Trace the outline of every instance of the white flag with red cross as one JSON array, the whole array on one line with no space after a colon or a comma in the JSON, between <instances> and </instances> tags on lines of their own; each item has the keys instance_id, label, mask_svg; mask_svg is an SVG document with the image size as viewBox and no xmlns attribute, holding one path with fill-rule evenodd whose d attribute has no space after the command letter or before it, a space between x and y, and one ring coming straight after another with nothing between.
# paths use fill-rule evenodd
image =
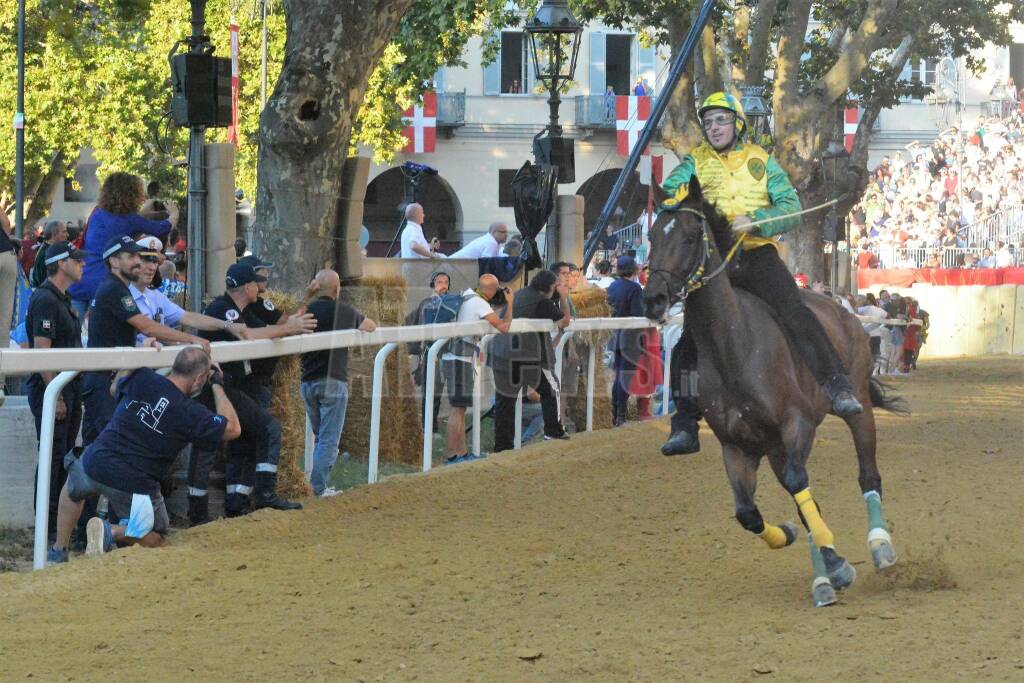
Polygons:
<instances>
[{"instance_id":1,"label":"white flag with red cross","mask_svg":"<svg viewBox=\"0 0 1024 683\"><path fill-rule=\"evenodd\" d=\"M403 121L407 124L403 129L403 135L408 141L402 151L408 154L435 153L436 139L437 92L429 91L424 93L422 105L417 105L406 109L403 113Z\"/></svg>"},{"instance_id":2,"label":"white flag with red cross","mask_svg":"<svg viewBox=\"0 0 1024 683\"><path fill-rule=\"evenodd\" d=\"M852 153L855 138L859 124L860 110L854 102L853 106L848 106L844 111L844 145L847 152Z\"/></svg>"},{"instance_id":3,"label":"white flag with red cross","mask_svg":"<svg viewBox=\"0 0 1024 683\"><path fill-rule=\"evenodd\" d=\"M636 144L640 134L650 116L651 96L616 96L616 119L617 153L622 156L628 156ZM649 155L650 151L649 145L642 154Z\"/></svg>"}]
</instances>

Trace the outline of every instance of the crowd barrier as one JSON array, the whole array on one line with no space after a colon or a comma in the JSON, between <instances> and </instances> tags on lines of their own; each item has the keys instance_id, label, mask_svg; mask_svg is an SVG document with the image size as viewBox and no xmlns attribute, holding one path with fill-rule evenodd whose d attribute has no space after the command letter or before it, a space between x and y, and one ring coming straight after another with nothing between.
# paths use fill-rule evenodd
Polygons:
<instances>
[{"instance_id":1,"label":"crowd barrier","mask_svg":"<svg viewBox=\"0 0 1024 683\"><path fill-rule=\"evenodd\" d=\"M413 342L430 342L424 387L426 392L424 424L433 423L433 396L438 354L445 343L455 337L480 336L483 353L495 335L490 323L481 321L474 323L449 323L424 326L382 327L371 333L354 330L323 332L272 340L218 342L211 344L213 360L218 363L362 346L381 346L375 357L372 380L370 443L367 482L378 482L381 403L385 362L398 345ZM62 389L81 372L170 367L181 347L161 348L53 349L46 350L0 349L0 374L21 375L44 371L60 371L44 392L37 474L33 568L38 570L45 567L49 512L50 468L56 401ZM575 320L566 328L557 345L555 375L560 378L564 344L577 332L635 330L654 327L660 329L663 349L667 359L679 337L683 319L680 314L659 325L645 318L592 318ZM472 410L473 428L473 452L480 453L481 387L479 354L474 361L476 368ZM586 430L592 432L597 349L590 345L586 386ZM541 332L552 333L558 329L552 321L514 320L509 333ZM432 464L432 431L424 430L422 471L430 471ZM663 363L662 405L667 406L670 399L670 362ZM515 448L521 447L521 395L516 407ZM312 442L307 423L305 462L307 475L311 466ZM883 322L875 319L861 317L863 322ZM912 324L893 321L883 321L892 324Z\"/></svg>"}]
</instances>

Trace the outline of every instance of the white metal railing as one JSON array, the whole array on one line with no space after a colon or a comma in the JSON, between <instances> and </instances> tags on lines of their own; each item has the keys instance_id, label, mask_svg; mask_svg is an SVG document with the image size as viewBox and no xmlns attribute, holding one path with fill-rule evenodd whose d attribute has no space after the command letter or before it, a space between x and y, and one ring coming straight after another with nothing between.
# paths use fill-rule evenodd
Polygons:
<instances>
[{"instance_id":1,"label":"white metal railing","mask_svg":"<svg viewBox=\"0 0 1024 683\"><path fill-rule=\"evenodd\" d=\"M916 268L929 268L934 267L952 269L967 267L967 255L974 256L974 265L969 267L983 268L995 267L996 257L994 253L990 256L992 260L981 266L984 255L985 248L935 247L898 247L886 245L878 245L868 250L878 258L878 268L883 269ZM1014 252L1011 258L1010 267L1024 262L1021 254ZM855 249L853 253L854 261L861 250Z\"/></svg>"},{"instance_id":2,"label":"white metal railing","mask_svg":"<svg viewBox=\"0 0 1024 683\"><path fill-rule=\"evenodd\" d=\"M974 245L982 248L986 247L994 250L997 242L1001 241L1007 244L1020 245L1024 237L1024 204L1006 208L984 218L977 220L966 228L966 240L969 245Z\"/></svg>"},{"instance_id":3,"label":"white metal railing","mask_svg":"<svg viewBox=\"0 0 1024 683\"><path fill-rule=\"evenodd\" d=\"M323 332L272 340L218 342L211 344L213 360L217 363L363 346L381 346L375 357L372 381L370 446L367 482L373 484L379 479L379 450L383 374L386 360L399 344L429 341L424 387L426 393L422 471L428 471L432 464L433 394L438 352L444 343L455 337L482 336L481 351L496 334L489 322L481 321L473 323L448 323L424 326L382 327L371 333L354 330ZM63 388L81 372L170 367L181 347L168 346L161 349L124 347L99 349L0 349L0 374L15 375L61 370L44 392L38 458L33 569L45 568L50 491L50 462L53 442L56 400ZM683 323L683 315L676 315L660 326L643 317L575 319L566 329L556 347L556 377L561 380L562 350L573 334L580 332L660 328L664 363L662 413L667 412L670 395L670 357ZM592 431L597 349L591 344L587 376L586 431ZM480 453L481 377L477 371L474 382L473 421L473 447L475 453ZM552 321L513 320L509 333L541 332L552 333L558 329ZM305 468L308 475L313 445L307 420L305 447ZM521 447L521 395L516 408L515 447ZM921 324L917 321L881 320L859 316L862 322L883 322L896 325Z\"/></svg>"},{"instance_id":4,"label":"white metal railing","mask_svg":"<svg viewBox=\"0 0 1024 683\"><path fill-rule=\"evenodd\" d=\"M429 393L426 404L431 425L433 406L432 398L437 352L444 343L454 337L481 336L486 340L493 335L494 329L487 321L473 323L449 323L424 326L382 327L371 333L354 330L323 332L272 340L220 342L211 344L213 360L218 363L359 346L382 346L375 358L372 382L370 451L367 483L377 482L379 473L379 446L383 373L386 359L400 343L432 341L430 349L434 362L428 367L425 388ZM169 346L161 349L127 347L96 349L0 349L0 374L17 375L46 371L61 371L49 384L44 394L37 470L34 569L45 567L50 491L50 463L53 440L56 401L62 389L82 371L109 371L147 367L157 369L171 366L180 348ZM576 320L566 329L570 331L641 329L658 326L645 318L597 318ZM557 328L552 321L514 320L509 333L539 332L554 333ZM474 448L479 452L480 430L480 378L477 372L474 391ZM594 373L592 364L588 377L588 428L592 428ZM432 431L426 428L423 469L428 470L431 465L427 442ZM306 451L307 471L312 448L307 426ZM521 426L517 424L517 443Z\"/></svg>"}]
</instances>

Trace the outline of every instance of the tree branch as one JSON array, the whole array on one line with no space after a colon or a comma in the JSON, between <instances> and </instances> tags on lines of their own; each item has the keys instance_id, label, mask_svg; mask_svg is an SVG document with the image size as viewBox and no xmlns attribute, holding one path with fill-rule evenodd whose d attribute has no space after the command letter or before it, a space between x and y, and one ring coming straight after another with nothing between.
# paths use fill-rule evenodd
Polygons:
<instances>
[{"instance_id":1,"label":"tree branch","mask_svg":"<svg viewBox=\"0 0 1024 683\"><path fill-rule=\"evenodd\" d=\"M887 38L884 28L886 17L891 17L898 4L898 0L871 0L860 24L834 65L815 84L812 90L816 97L819 109L824 109L838 101L860 77L872 53L881 47Z\"/></svg>"},{"instance_id":2,"label":"tree branch","mask_svg":"<svg viewBox=\"0 0 1024 683\"><path fill-rule=\"evenodd\" d=\"M874 99L863 102L863 112L858 124L851 156L851 160L854 165L860 167L867 167L868 149L872 137L873 129L882 109L880 103ZM899 46L893 51L888 60L888 68L891 74L900 74L908 61L913 41L912 35L904 37Z\"/></svg>"},{"instance_id":3,"label":"tree branch","mask_svg":"<svg viewBox=\"0 0 1024 683\"><path fill-rule=\"evenodd\" d=\"M750 47L746 66L745 81L746 85L759 85L763 84L770 44L770 37L773 20L778 4L778 0L760 0L753 18L750 33Z\"/></svg>"},{"instance_id":4,"label":"tree branch","mask_svg":"<svg viewBox=\"0 0 1024 683\"><path fill-rule=\"evenodd\" d=\"M801 59L805 46L805 38L813 0L791 0L786 10L782 25L782 31L778 45L779 54L775 71L773 102L773 109L778 127L784 129L788 120L795 118L807 108L800 103L799 72Z\"/></svg>"},{"instance_id":5,"label":"tree branch","mask_svg":"<svg viewBox=\"0 0 1024 683\"><path fill-rule=\"evenodd\" d=\"M705 79L705 94L716 91L723 90L724 86L718 58L720 54L715 42L714 29L710 26L706 26L701 35L701 47Z\"/></svg>"},{"instance_id":6,"label":"tree branch","mask_svg":"<svg viewBox=\"0 0 1024 683\"><path fill-rule=\"evenodd\" d=\"M731 78L734 84L745 83L749 57L748 44L750 25L750 8L745 5L740 5L735 9L733 17L734 31L729 30L728 24L723 26L723 36L730 46Z\"/></svg>"}]
</instances>

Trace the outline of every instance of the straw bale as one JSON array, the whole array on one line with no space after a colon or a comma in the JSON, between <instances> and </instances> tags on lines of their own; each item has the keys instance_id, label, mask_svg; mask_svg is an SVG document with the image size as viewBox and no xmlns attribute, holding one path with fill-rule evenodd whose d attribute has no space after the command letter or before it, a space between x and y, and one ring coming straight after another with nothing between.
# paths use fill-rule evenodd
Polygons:
<instances>
[{"instance_id":1,"label":"straw bale","mask_svg":"<svg viewBox=\"0 0 1024 683\"><path fill-rule=\"evenodd\" d=\"M416 466L421 460L422 426L409 357L401 346L392 352L385 366L382 390L380 442L379 458L382 463L399 463ZM371 408L373 363L380 346L351 348L349 362L349 399L347 416L342 438L343 449L360 458L368 458ZM381 326L398 326L403 324L406 308L406 281L399 276L389 274L378 276L365 276L355 285L342 287L340 299L348 303Z\"/></svg>"},{"instance_id":2,"label":"straw bale","mask_svg":"<svg viewBox=\"0 0 1024 683\"><path fill-rule=\"evenodd\" d=\"M271 413L281 422L282 434L281 454L278 466L278 493L284 497L293 498L311 496L313 491L306 479L303 466L305 442L305 409L299 388L301 373L299 355L280 356L273 378ZM298 301L283 292L269 291L264 295L280 310L293 313L298 307Z\"/></svg>"},{"instance_id":3,"label":"straw bale","mask_svg":"<svg viewBox=\"0 0 1024 683\"><path fill-rule=\"evenodd\" d=\"M576 333L580 338L596 349L597 367L595 371L594 406L593 429L604 429L612 427L611 401L611 386L613 378L603 362L603 351L610 338L610 333L605 331ZM611 317L611 311L607 299L607 292L597 286L571 293L572 301L576 309L576 318ZM589 355L583 355L580 359L582 368L580 379L580 390L567 397L567 410L574 423L580 428L586 427L586 396L585 385Z\"/></svg>"}]
</instances>

